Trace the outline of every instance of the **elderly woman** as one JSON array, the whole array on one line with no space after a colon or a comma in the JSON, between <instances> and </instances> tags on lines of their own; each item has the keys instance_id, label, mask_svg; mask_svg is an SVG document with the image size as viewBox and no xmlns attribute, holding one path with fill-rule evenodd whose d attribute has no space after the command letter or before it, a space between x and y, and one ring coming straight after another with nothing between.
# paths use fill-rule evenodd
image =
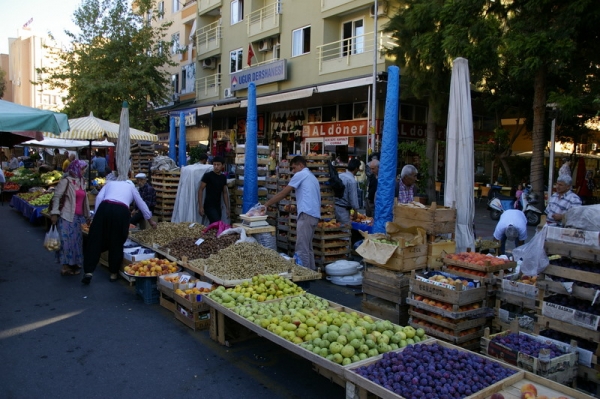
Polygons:
<instances>
[{"instance_id":1,"label":"elderly woman","mask_svg":"<svg viewBox=\"0 0 600 399\"><path fill-rule=\"evenodd\" d=\"M61 248L57 253L57 261L62 264L61 275L66 276L80 274L83 261L83 239L81 227L90 216L88 199L85 189L85 180L82 173L82 162L75 160L70 163L56 188L50 211L52 225L58 224L58 228L61 239Z\"/></svg>"}]
</instances>

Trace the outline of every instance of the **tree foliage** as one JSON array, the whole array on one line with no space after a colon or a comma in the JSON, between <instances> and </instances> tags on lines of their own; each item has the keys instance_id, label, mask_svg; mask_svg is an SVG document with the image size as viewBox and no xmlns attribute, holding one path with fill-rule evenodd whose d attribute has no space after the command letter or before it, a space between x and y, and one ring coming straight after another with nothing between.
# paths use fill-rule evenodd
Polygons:
<instances>
[{"instance_id":1,"label":"tree foliage","mask_svg":"<svg viewBox=\"0 0 600 399\"><path fill-rule=\"evenodd\" d=\"M123 101L128 101L131 124L142 129L153 131L152 108L164 104L169 92L169 77L163 66L173 64L168 53L170 43L164 41L169 22L153 28L144 18L159 18L158 11L152 10L153 0L137 0L135 12L129 8L127 0L84 0L74 13L73 20L80 30L78 35L65 30L71 41L71 48L60 51L52 51L59 67L38 69L44 79L38 83L61 89L67 92L64 111L72 118L87 116L91 111L97 117L115 122L119 121Z\"/></svg>"}]
</instances>

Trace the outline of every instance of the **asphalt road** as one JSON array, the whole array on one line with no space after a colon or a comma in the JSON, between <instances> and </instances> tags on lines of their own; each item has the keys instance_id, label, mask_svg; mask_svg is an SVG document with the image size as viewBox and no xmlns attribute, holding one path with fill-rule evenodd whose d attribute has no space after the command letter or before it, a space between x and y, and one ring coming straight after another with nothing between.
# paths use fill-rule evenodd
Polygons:
<instances>
[{"instance_id":1,"label":"asphalt road","mask_svg":"<svg viewBox=\"0 0 600 399\"><path fill-rule=\"evenodd\" d=\"M42 225L33 225L5 203L0 210L0 398L105 398L109 397L156 398L190 397L209 398L344 398L345 390L314 372L309 362L258 336L227 349L212 341L207 331L194 332L173 317L172 313L157 305L145 305L125 280L110 284L108 270L99 266L90 286L80 284L80 277L61 277L53 255L42 247L44 229ZM360 288L334 286L325 280L311 283L309 291L354 309L360 309ZM477 204L476 233L483 238L491 236L496 223L489 219L483 202Z\"/></svg>"}]
</instances>

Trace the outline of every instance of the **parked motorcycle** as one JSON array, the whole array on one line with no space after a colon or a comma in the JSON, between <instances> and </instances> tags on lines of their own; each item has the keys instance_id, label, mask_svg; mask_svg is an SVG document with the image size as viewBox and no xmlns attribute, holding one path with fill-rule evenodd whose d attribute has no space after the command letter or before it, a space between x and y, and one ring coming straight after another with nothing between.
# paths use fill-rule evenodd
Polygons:
<instances>
[{"instance_id":1,"label":"parked motorcycle","mask_svg":"<svg viewBox=\"0 0 600 399\"><path fill-rule=\"evenodd\" d=\"M488 195L488 208L490 211L490 218L493 220L499 220L502 213L506 210L511 209L515 209L515 198L513 197L502 195L500 186L493 186ZM531 226L537 226L541 220L541 216L543 212L533 205L539 203L539 198L535 194L531 192L531 186L526 186L519 200L520 209L525 215L527 219L527 224Z\"/></svg>"}]
</instances>

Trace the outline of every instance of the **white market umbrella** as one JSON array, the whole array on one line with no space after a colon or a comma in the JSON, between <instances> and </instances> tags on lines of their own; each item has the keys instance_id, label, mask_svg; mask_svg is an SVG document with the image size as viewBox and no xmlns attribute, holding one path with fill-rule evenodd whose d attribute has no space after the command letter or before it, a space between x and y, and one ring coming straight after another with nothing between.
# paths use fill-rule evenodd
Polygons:
<instances>
[{"instance_id":1,"label":"white market umbrella","mask_svg":"<svg viewBox=\"0 0 600 399\"><path fill-rule=\"evenodd\" d=\"M453 65L451 80L447 128L445 193L444 202L445 206L455 206L457 210L456 231L456 252L462 252L469 248L474 248L474 234L473 230L474 210L474 198L473 194L474 180L474 138L472 116L468 60L463 58L455 58Z\"/></svg>"},{"instance_id":2,"label":"white market umbrella","mask_svg":"<svg viewBox=\"0 0 600 399\"><path fill-rule=\"evenodd\" d=\"M120 120L117 143L116 156L116 164L118 173L117 180L124 181L128 179L128 174L131 167L130 160L130 137L129 116L128 103L124 100Z\"/></svg>"}]
</instances>

